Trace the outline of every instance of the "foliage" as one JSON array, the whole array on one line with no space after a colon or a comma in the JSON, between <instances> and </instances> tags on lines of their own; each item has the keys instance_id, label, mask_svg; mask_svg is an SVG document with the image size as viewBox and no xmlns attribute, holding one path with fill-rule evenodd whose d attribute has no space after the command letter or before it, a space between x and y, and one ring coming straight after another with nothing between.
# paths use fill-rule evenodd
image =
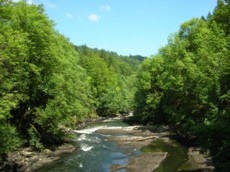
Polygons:
<instances>
[{"instance_id":1,"label":"foliage","mask_svg":"<svg viewBox=\"0 0 230 172\"><path fill-rule=\"evenodd\" d=\"M15 2L2 0L0 3L0 136L0 154L9 152L20 146L31 146L36 149L40 150L47 146L51 146L61 144L66 136L62 128L74 126L77 122L81 121L97 113L104 116L132 110L133 106L133 100L135 88L133 84L135 80L135 72L140 64L144 57L138 56L129 57L125 56L120 56L113 52L108 52L104 50L91 49L85 46L78 47L74 46L62 35L55 31L53 22L46 16L42 5L28 4L24 1Z\"/></svg>"},{"instance_id":2,"label":"foliage","mask_svg":"<svg viewBox=\"0 0 230 172\"><path fill-rule=\"evenodd\" d=\"M229 19L230 5L228 1L219 0L216 8L213 14L209 16L206 20L202 19L193 19L182 24L180 30L169 38L168 45L160 49L159 53L150 59L145 60L140 69L137 76L139 81L136 96L136 106L135 115L140 121L150 123L164 123L174 125L178 134L186 138L192 138L196 137L201 145L206 149L210 150L216 164L217 170L224 171L229 168L229 146L230 114L229 107L230 103L229 90L230 83L229 58L230 43L229 28Z\"/></svg>"},{"instance_id":3,"label":"foliage","mask_svg":"<svg viewBox=\"0 0 230 172\"><path fill-rule=\"evenodd\" d=\"M142 60L140 56L128 56L120 56L113 52L109 52L104 50L91 49L86 46L75 46L76 49L79 53L81 66L86 69L88 77L87 80L89 81L91 90L92 96L94 100L94 107L97 114L102 116L106 116L129 111L133 109L135 88L134 84L135 78L135 73Z\"/></svg>"},{"instance_id":4,"label":"foliage","mask_svg":"<svg viewBox=\"0 0 230 172\"><path fill-rule=\"evenodd\" d=\"M0 77L0 113L1 129L2 135L8 135L4 140L0 140L2 147L0 154L19 146L18 141L22 138L28 141L26 143L41 149L45 145L58 144L62 142L63 133L59 127L63 125L70 125L74 118L84 118L88 116L91 111L91 101L88 87L89 83L84 81L86 74L85 70L78 65L78 55L73 46L69 41L53 29L53 22L49 20L45 14L42 6L29 5L24 2L13 3L9 1L0 6L0 13L1 17L0 24L0 68L1 72ZM9 146L10 141L13 144Z\"/></svg>"}]
</instances>

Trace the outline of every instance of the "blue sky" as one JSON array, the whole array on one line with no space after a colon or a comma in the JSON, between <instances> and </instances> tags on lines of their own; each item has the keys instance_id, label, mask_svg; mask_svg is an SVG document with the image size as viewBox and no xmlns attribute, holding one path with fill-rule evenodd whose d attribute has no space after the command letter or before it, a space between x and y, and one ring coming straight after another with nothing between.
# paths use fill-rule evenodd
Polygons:
<instances>
[{"instance_id":1,"label":"blue sky","mask_svg":"<svg viewBox=\"0 0 230 172\"><path fill-rule=\"evenodd\" d=\"M208 12L213 12L218 0L28 0L37 4L44 4L46 13L56 24L55 28L62 34L69 38L71 42L77 45L81 45L85 44L90 47L114 51L122 55L137 55L149 56L157 53L158 49L166 44L169 36L178 31L182 23L189 20L194 17L207 16Z\"/></svg>"}]
</instances>

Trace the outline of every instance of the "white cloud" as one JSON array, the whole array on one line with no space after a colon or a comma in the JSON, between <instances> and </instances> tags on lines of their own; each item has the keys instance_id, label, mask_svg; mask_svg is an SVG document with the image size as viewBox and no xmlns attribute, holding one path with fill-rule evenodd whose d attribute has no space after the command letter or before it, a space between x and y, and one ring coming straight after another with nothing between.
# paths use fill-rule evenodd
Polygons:
<instances>
[{"instance_id":1,"label":"white cloud","mask_svg":"<svg viewBox=\"0 0 230 172\"><path fill-rule=\"evenodd\" d=\"M71 18L75 17L70 13L66 12L65 15L66 16L70 18Z\"/></svg>"},{"instance_id":2,"label":"white cloud","mask_svg":"<svg viewBox=\"0 0 230 172\"><path fill-rule=\"evenodd\" d=\"M30 5L35 3L32 1L34 0L26 0L27 4L31 4Z\"/></svg>"},{"instance_id":3,"label":"white cloud","mask_svg":"<svg viewBox=\"0 0 230 172\"><path fill-rule=\"evenodd\" d=\"M100 5L100 10L103 11L111 11L111 7L108 5L102 5L101 7Z\"/></svg>"},{"instance_id":4,"label":"white cloud","mask_svg":"<svg viewBox=\"0 0 230 172\"><path fill-rule=\"evenodd\" d=\"M95 14L90 14L88 17L88 19L94 22L96 22L100 20L101 18L101 17Z\"/></svg>"},{"instance_id":5,"label":"white cloud","mask_svg":"<svg viewBox=\"0 0 230 172\"><path fill-rule=\"evenodd\" d=\"M56 5L49 2L47 2L47 6L50 8L57 8L57 6Z\"/></svg>"},{"instance_id":6,"label":"white cloud","mask_svg":"<svg viewBox=\"0 0 230 172\"><path fill-rule=\"evenodd\" d=\"M32 1L34 0L26 0L27 4L31 4L30 5L35 3ZM23 0L11 0L14 2L18 2Z\"/></svg>"}]
</instances>

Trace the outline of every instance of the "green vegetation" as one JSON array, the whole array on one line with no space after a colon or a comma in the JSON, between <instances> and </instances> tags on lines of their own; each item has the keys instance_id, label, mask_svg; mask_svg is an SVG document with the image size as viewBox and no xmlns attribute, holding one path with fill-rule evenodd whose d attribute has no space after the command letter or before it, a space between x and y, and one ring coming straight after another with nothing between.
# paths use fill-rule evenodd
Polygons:
<instances>
[{"instance_id":1,"label":"green vegetation","mask_svg":"<svg viewBox=\"0 0 230 172\"><path fill-rule=\"evenodd\" d=\"M136 95L136 105L135 118L145 123L163 123L175 126L177 133L181 136L187 139L197 139L202 146L211 152L218 171L227 171L230 167L230 101L230 29L229 17L230 15L230 2L226 0L219 0L216 8L213 14L206 19L203 17L200 19L194 19L182 24L179 31L171 36L167 45L159 50L159 53L150 59L146 59L143 63L138 73L138 89Z\"/></svg>"},{"instance_id":2,"label":"green vegetation","mask_svg":"<svg viewBox=\"0 0 230 172\"><path fill-rule=\"evenodd\" d=\"M97 113L102 116L106 116L115 114L119 113L128 112L133 109L134 103L135 85L134 87L135 77L135 72L137 71L140 64L144 59L144 57L138 56L129 56L131 57L124 56L120 56L113 52L108 52L104 50L91 49L86 46L76 46L75 48L79 53L80 59L79 63L87 72L87 79L89 83L91 95L93 98L93 106Z\"/></svg>"},{"instance_id":3,"label":"green vegetation","mask_svg":"<svg viewBox=\"0 0 230 172\"><path fill-rule=\"evenodd\" d=\"M66 133L63 131L63 127L68 127L75 126L77 122L89 117L93 114L101 115L105 116L122 112L127 112L133 108L133 100L135 89L133 85L136 71L143 58L139 57L127 57L119 56L115 53L87 48L86 46L76 47L54 29L54 24L44 13L44 8L40 5L29 5L24 2L15 3L7 0L1 0L0 3L0 137L0 155L9 152L20 146L32 146L37 149L41 150L45 147L54 145L61 144Z\"/></svg>"},{"instance_id":4,"label":"green vegetation","mask_svg":"<svg viewBox=\"0 0 230 172\"><path fill-rule=\"evenodd\" d=\"M74 126L79 122L94 115L103 116L108 116L120 113L128 112L135 109L135 119L144 123L161 124L169 124L175 127L177 134L184 138L198 140L200 145L211 152L218 171L227 171L230 167L230 62L230 25L229 21L230 11L230 0L219 0L216 9L207 18L193 19L181 25L180 30L169 38L168 44L159 50L159 54L147 59L141 56L121 56L115 53L103 50L93 49L86 46L74 46L62 35L55 31L53 22L45 15L43 7L23 2L14 3L8 0L0 0L0 141L0 154L4 154L21 146L32 146L37 149L43 149L44 147L61 144L66 133L62 131L64 127Z\"/></svg>"}]
</instances>

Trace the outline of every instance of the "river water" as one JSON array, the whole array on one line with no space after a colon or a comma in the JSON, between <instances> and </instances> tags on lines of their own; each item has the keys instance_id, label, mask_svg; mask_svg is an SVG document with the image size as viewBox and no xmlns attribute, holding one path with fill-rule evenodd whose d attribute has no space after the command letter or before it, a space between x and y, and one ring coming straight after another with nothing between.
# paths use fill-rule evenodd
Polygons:
<instances>
[{"instance_id":1,"label":"river water","mask_svg":"<svg viewBox=\"0 0 230 172\"><path fill-rule=\"evenodd\" d=\"M161 151L168 152L169 155L159 168L158 167L157 172L175 172L179 165L184 162L187 156L187 150L182 146L174 141L167 142L167 143L160 139L145 147L140 150L135 148L133 151L127 151L128 148L120 147L116 144L112 142L107 141L107 138L113 135L119 135L117 134L101 134L95 133L96 130L102 128L116 128L129 126L120 120L105 120L105 121L90 124L86 129L76 131L81 135L73 141L77 148L72 154L64 156L59 160L53 164L47 167L44 167L36 172L110 172L110 166L117 164L121 165L128 164L129 158L147 152L157 152ZM114 172L126 172L127 170L123 169L121 170L117 170Z\"/></svg>"}]
</instances>

